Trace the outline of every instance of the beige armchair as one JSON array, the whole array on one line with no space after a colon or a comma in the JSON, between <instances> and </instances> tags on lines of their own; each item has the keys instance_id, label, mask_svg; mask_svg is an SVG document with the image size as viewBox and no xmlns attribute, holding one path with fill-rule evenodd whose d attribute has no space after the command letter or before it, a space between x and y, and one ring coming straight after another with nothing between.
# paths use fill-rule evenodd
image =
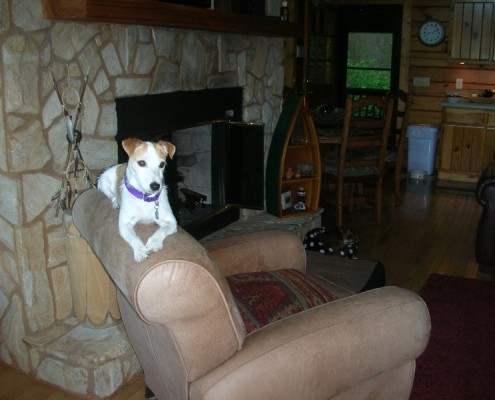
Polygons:
<instances>
[{"instance_id":1,"label":"beige armchair","mask_svg":"<svg viewBox=\"0 0 495 400\"><path fill-rule=\"evenodd\" d=\"M139 264L134 261L130 247L119 237L117 225L118 214L104 196L95 190L88 190L80 195L73 209L74 223L95 252L117 285L119 305L126 331L144 371L146 384L159 399L263 400L360 399L408 399L414 377L415 360L423 351L429 339L430 323L428 311L422 300L412 292L395 287L387 287L343 298L293 315L247 334L238 309L224 276L238 272L290 268L305 271L305 251L298 238L290 232L278 231L243 235L202 245L181 229L165 240L163 249ZM156 227L138 226L137 233L146 237Z\"/></svg>"}]
</instances>

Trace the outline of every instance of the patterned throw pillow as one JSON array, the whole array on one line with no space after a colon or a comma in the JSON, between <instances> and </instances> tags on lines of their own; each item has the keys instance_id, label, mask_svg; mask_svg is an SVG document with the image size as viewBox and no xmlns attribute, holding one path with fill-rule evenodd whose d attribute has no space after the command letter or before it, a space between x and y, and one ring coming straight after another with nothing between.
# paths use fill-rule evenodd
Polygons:
<instances>
[{"instance_id":1,"label":"patterned throw pillow","mask_svg":"<svg viewBox=\"0 0 495 400\"><path fill-rule=\"evenodd\" d=\"M270 323L311 308L337 299L337 297L315 282L307 275L300 271L293 269L282 269L278 270L237 274L226 277L228 283L242 317L248 333Z\"/></svg>"}]
</instances>

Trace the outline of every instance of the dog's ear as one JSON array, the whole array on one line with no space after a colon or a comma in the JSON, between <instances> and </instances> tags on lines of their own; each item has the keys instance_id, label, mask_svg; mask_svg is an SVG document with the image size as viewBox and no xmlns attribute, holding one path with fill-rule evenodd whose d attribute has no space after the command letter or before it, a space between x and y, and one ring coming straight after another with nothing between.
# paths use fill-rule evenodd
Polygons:
<instances>
[{"instance_id":1,"label":"dog's ear","mask_svg":"<svg viewBox=\"0 0 495 400\"><path fill-rule=\"evenodd\" d=\"M158 144L168 156L172 159L174 154L175 154L176 149L175 145L174 145L171 143L170 142L161 140L161 141L158 142Z\"/></svg>"},{"instance_id":2,"label":"dog's ear","mask_svg":"<svg viewBox=\"0 0 495 400\"><path fill-rule=\"evenodd\" d=\"M128 155L131 156L134 151L135 151L136 147L140 145L142 142L143 141L135 138L129 138L124 140L123 139L122 144L123 148Z\"/></svg>"}]
</instances>

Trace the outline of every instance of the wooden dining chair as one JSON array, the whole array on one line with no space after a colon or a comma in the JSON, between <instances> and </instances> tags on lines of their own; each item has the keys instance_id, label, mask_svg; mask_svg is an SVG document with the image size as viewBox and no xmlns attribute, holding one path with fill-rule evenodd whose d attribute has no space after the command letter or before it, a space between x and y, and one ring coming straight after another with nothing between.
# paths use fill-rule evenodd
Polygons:
<instances>
[{"instance_id":1,"label":"wooden dining chair","mask_svg":"<svg viewBox=\"0 0 495 400\"><path fill-rule=\"evenodd\" d=\"M387 150L385 157L385 172L394 171L394 191L396 202L400 203L400 190L402 174L402 169L404 162L404 158L406 147L406 136L409 117L411 98L404 90L396 90L389 93L393 101L393 106L390 133Z\"/></svg>"},{"instance_id":2,"label":"wooden dining chair","mask_svg":"<svg viewBox=\"0 0 495 400\"><path fill-rule=\"evenodd\" d=\"M370 182L374 183L375 203L375 215L377 223L381 222L382 195L385 158L390 130L393 107L393 100L391 96L382 97L378 96L368 96L355 100L349 97L346 101L344 123L337 157L326 156L322 160L322 171L324 188L329 189L334 188L333 195L336 210L337 222L339 226L343 226L343 207L348 205L351 210L354 206L362 204L365 200L363 191L359 189L363 183Z\"/></svg>"}]
</instances>

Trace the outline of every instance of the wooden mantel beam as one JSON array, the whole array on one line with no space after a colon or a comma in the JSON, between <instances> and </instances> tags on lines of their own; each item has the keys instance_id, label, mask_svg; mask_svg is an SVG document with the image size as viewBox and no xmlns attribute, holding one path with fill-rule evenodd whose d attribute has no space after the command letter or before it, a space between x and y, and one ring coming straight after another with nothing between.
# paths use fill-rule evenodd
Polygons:
<instances>
[{"instance_id":1,"label":"wooden mantel beam","mask_svg":"<svg viewBox=\"0 0 495 400\"><path fill-rule=\"evenodd\" d=\"M168 3L152 0L43 0L43 11L45 19L130 24L171 27L175 28L246 34L261 36L284 37L299 37L303 35L303 26L299 24L281 21L275 18L244 15L227 12Z\"/></svg>"}]
</instances>

